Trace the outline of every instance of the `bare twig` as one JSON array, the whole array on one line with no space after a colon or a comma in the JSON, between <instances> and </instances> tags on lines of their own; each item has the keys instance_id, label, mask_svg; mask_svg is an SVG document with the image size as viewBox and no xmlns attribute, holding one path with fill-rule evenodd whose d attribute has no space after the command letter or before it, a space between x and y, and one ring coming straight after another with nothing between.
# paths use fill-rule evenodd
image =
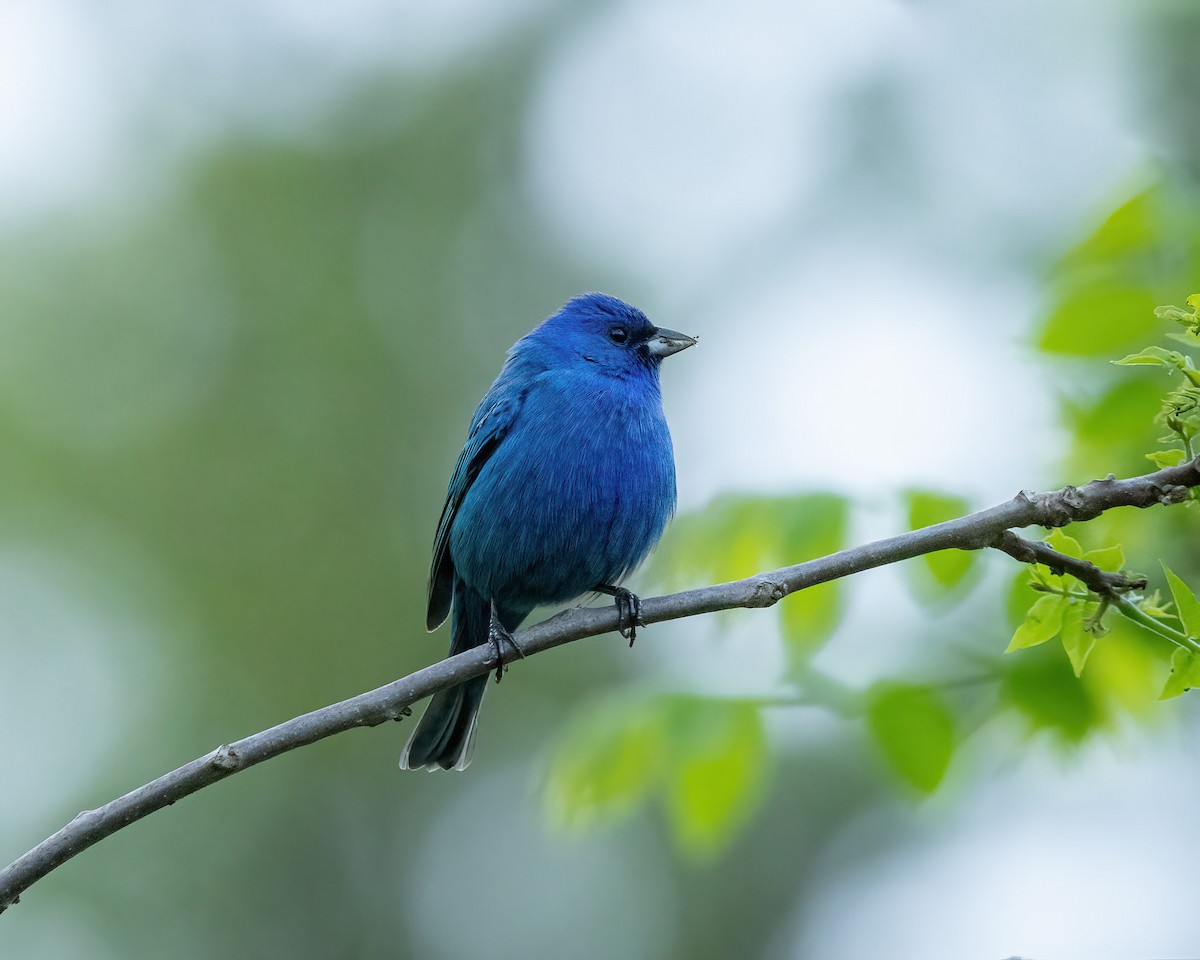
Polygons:
<instances>
[{"instance_id":1,"label":"bare twig","mask_svg":"<svg viewBox=\"0 0 1200 960\"><path fill-rule=\"evenodd\" d=\"M1093 592L1103 597L1113 598L1132 590L1142 590L1148 585L1145 578L1130 578L1119 572L1106 572L1088 561L1071 557L1054 549L1044 542L1027 540L1010 531L1004 531L993 546L1023 563L1046 565L1055 574L1069 574L1084 584Z\"/></svg>"},{"instance_id":2,"label":"bare twig","mask_svg":"<svg viewBox=\"0 0 1200 960\"><path fill-rule=\"evenodd\" d=\"M643 601L642 617L649 624L736 608L767 607L798 590L943 549L981 549L997 546L1015 556L1023 549L1002 538L1007 530L1035 525L1055 527L1095 518L1107 510L1122 506L1144 507L1182 502L1192 487L1200 486L1199 459L1137 478L1119 480L1113 477L1051 493L1020 493L1010 501L970 515L752 577ZM54 869L97 842L140 819L234 773L294 749L353 728L373 726L404 717L415 702L496 667L487 644L449 658L379 688L301 716L217 749L93 810L84 811L64 827L0 871L0 911L17 902L20 894ZM616 607L571 609L517 633L515 639L526 656L584 638L615 631L619 625ZM1035 562L1048 562L1031 543Z\"/></svg>"}]
</instances>

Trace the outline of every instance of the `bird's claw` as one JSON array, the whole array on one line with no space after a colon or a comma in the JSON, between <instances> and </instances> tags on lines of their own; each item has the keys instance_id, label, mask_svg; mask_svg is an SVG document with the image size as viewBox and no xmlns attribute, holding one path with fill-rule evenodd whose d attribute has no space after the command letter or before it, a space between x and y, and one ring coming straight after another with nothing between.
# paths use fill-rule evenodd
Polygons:
<instances>
[{"instance_id":1,"label":"bird's claw","mask_svg":"<svg viewBox=\"0 0 1200 960\"><path fill-rule=\"evenodd\" d=\"M635 642L637 626L646 626L641 613L641 601L638 596L625 588L616 587L613 594L618 613L618 630L621 636L629 641L631 648Z\"/></svg>"},{"instance_id":2,"label":"bird's claw","mask_svg":"<svg viewBox=\"0 0 1200 960\"><path fill-rule=\"evenodd\" d=\"M488 641L492 648L496 663L496 672L495 677L497 684L501 681L506 665L516 659L523 659L525 655L510 633L501 623L497 617L494 605L493 605L489 624Z\"/></svg>"}]
</instances>

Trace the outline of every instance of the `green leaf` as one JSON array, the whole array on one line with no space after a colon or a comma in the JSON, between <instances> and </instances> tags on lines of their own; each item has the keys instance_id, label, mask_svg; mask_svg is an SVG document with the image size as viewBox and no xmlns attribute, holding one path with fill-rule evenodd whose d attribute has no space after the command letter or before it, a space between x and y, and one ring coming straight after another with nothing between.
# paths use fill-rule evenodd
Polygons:
<instances>
[{"instance_id":1,"label":"green leaf","mask_svg":"<svg viewBox=\"0 0 1200 960\"><path fill-rule=\"evenodd\" d=\"M1108 283L1091 283L1067 291L1044 322L1039 340L1039 347L1046 352L1079 356L1099 356L1110 355L1120 349L1154 337L1157 321L1153 314L1155 302L1150 293L1143 289Z\"/></svg>"},{"instance_id":2,"label":"green leaf","mask_svg":"<svg viewBox=\"0 0 1200 960\"><path fill-rule=\"evenodd\" d=\"M560 742L551 763L545 794L546 811L551 821L562 827L580 829L630 813L651 794L661 793L673 832L681 849L695 856L710 856L725 846L753 811L762 793L769 754L759 708L744 702L692 696L669 696L639 703L608 702L579 716Z\"/></svg>"},{"instance_id":3,"label":"green leaf","mask_svg":"<svg viewBox=\"0 0 1200 960\"><path fill-rule=\"evenodd\" d=\"M924 555L922 559L934 582L944 589L946 593L950 593L964 581L974 567L977 557L976 551L958 550L945 550Z\"/></svg>"},{"instance_id":4,"label":"green leaf","mask_svg":"<svg viewBox=\"0 0 1200 960\"><path fill-rule=\"evenodd\" d=\"M918 489L908 489L904 494L907 506L909 530L913 530L963 516L968 510L968 502L959 496Z\"/></svg>"},{"instance_id":5,"label":"green leaf","mask_svg":"<svg viewBox=\"0 0 1200 960\"><path fill-rule=\"evenodd\" d=\"M1200 686L1200 656L1184 648L1177 648L1171 657L1171 673L1168 678L1159 699L1164 700L1173 698L1181 695L1193 687Z\"/></svg>"},{"instance_id":6,"label":"green leaf","mask_svg":"<svg viewBox=\"0 0 1200 960\"><path fill-rule=\"evenodd\" d=\"M1192 638L1200 638L1200 602L1192 591L1164 562L1163 566L1176 608L1185 633Z\"/></svg>"},{"instance_id":7,"label":"green leaf","mask_svg":"<svg viewBox=\"0 0 1200 960\"><path fill-rule=\"evenodd\" d=\"M1083 551L1078 541L1063 532L1062 528L1056 528L1044 539L1047 544L1060 553L1076 559L1082 558Z\"/></svg>"},{"instance_id":8,"label":"green leaf","mask_svg":"<svg viewBox=\"0 0 1200 960\"><path fill-rule=\"evenodd\" d=\"M782 566L835 553L846 546L849 506L846 498L836 494L816 493L785 497L720 497L702 510L679 518L672 526L654 560L655 575L672 586L739 579ZM793 662L803 662L830 636L841 619L843 588L837 581L792 593L778 606L782 633Z\"/></svg>"},{"instance_id":9,"label":"green leaf","mask_svg":"<svg viewBox=\"0 0 1200 960\"><path fill-rule=\"evenodd\" d=\"M844 497L828 494L811 494L781 501L777 513L781 556L780 563L794 563L834 553L845 548L848 522L848 503ZM838 581L809 588L788 596L779 605L782 630L790 654L797 662L806 659L831 635L841 619L843 587Z\"/></svg>"},{"instance_id":10,"label":"green leaf","mask_svg":"<svg viewBox=\"0 0 1200 960\"><path fill-rule=\"evenodd\" d=\"M1013 630L1026 619L1030 607L1035 600L1042 595L1034 591L1030 585L1030 572L1035 568L1023 567L1017 569L1008 589L1005 600L1006 621Z\"/></svg>"},{"instance_id":11,"label":"green leaf","mask_svg":"<svg viewBox=\"0 0 1200 960\"><path fill-rule=\"evenodd\" d=\"M1155 346L1150 346L1137 353L1110 362L1116 365L1162 365L1179 368L1185 365L1187 359L1178 352Z\"/></svg>"},{"instance_id":12,"label":"green leaf","mask_svg":"<svg viewBox=\"0 0 1200 960\"><path fill-rule=\"evenodd\" d=\"M1077 678L1081 675L1086 661L1096 642L1096 638L1084 628L1084 611L1082 602L1068 605L1062 616L1061 640Z\"/></svg>"},{"instance_id":13,"label":"green leaf","mask_svg":"<svg viewBox=\"0 0 1200 960\"><path fill-rule=\"evenodd\" d=\"M1067 597L1060 595L1046 595L1038 599L1030 608L1025 620L1016 630L1005 652L1007 653L1041 644L1055 637L1060 631L1067 602Z\"/></svg>"},{"instance_id":14,"label":"green leaf","mask_svg":"<svg viewBox=\"0 0 1200 960\"><path fill-rule=\"evenodd\" d=\"M931 793L942 781L953 753L955 742L954 721L948 710L928 687L891 684L875 686L868 694L867 717L868 729L888 764L903 781L924 793Z\"/></svg>"},{"instance_id":15,"label":"green leaf","mask_svg":"<svg viewBox=\"0 0 1200 960\"><path fill-rule=\"evenodd\" d=\"M1111 269L1131 256L1153 248L1160 234L1157 213L1159 203L1156 189L1148 189L1134 196L1120 206L1085 240L1068 253L1061 266L1086 270Z\"/></svg>"},{"instance_id":16,"label":"green leaf","mask_svg":"<svg viewBox=\"0 0 1200 960\"><path fill-rule=\"evenodd\" d=\"M1123 569L1125 562L1123 547L1119 544L1086 552L1082 559L1093 564L1102 570L1108 572L1119 572Z\"/></svg>"},{"instance_id":17,"label":"green leaf","mask_svg":"<svg viewBox=\"0 0 1200 960\"><path fill-rule=\"evenodd\" d=\"M1102 476L1111 471L1118 475L1133 475L1144 472L1144 448L1136 444L1135 438L1147 436L1147 429L1162 406L1162 385L1155 377L1119 378L1086 406L1067 405L1066 425L1074 434L1071 472L1081 475Z\"/></svg>"},{"instance_id":18,"label":"green leaf","mask_svg":"<svg viewBox=\"0 0 1200 960\"><path fill-rule=\"evenodd\" d=\"M1160 305L1155 308L1154 313L1156 317L1181 322L1186 322L1195 318L1192 313L1174 305Z\"/></svg>"},{"instance_id":19,"label":"green leaf","mask_svg":"<svg viewBox=\"0 0 1200 960\"><path fill-rule=\"evenodd\" d=\"M1180 364L1178 368L1185 376L1192 386L1200 386L1200 372L1189 365L1185 364Z\"/></svg>"},{"instance_id":20,"label":"green leaf","mask_svg":"<svg viewBox=\"0 0 1200 960\"><path fill-rule=\"evenodd\" d=\"M744 500L731 506L725 519L726 548L717 562L716 579L723 581L742 578L776 565L779 557L778 531L772 521L772 510L765 501Z\"/></svg>"},{"instance_id":21,"label":"green leaf","mask_svg":"<svg viewBox=\"0 0 1200 960\"><path fill-rule=\"evenodd\" d=\"M752 813L761 796L766 771L767 745L759 709L749 704L701 698L677 698L669 712L673 755L665 797L671 827L679 847L693 856L708 858L722 850Z\"/></svg>"},{"instance_id":22,"label":"green leaf","mask_svg":"<svg viewBox=\"0 0 1200 960\"><path fill-rule=\"evenodd\" d=\"M831 582L814 586L788 595L779 605L779 615L784 637L793 656L802 660L818 650L823 642L832 634L842 616L841 584Z\"/></svg>"},{"instance_id":23,"label":"green leaf","mask_svg":"<svg viewBox=\"0 0 1200 960\"><path fill-rule=\"evenodd\" d=\"M1155 589L1151 594L1144 596L1137 605L1146 615L1161 619L1175 616L1170 609L1172 605L1170 602L1162 602L1159 590Z\"/></svg>"},{"instance_id":24,"label":"green leaf","mask_svg":"<svg viewBox=\"0 0 1200 960\"><path fill-rule=\"evenodd\" d=\"M952 549L924 555L920 560L920 565L909 569L924 569L928 575L917 583L917 593L936 600L941 599L955 591L973 569L977 556L976 552ZM968 503L964 498L925 490L905 490L909 529L914 530L965 515L968 511Z\"/></svg>"},{"instance_id":25,"label":"green leaf","mask_svg":"<svg viewBox=\"0 0 1200 960\"><path fill-rule=\"evenodd\" d=\"M662 710L652 703L638 704L609 701L598 709L587 711L574 722L560 742L551 763L545 796L547 814L553 822L565 827L583 827L630 812L645 798L658 782L667 752Z\"/></svg>"},{"instance_id":26,"label":"green leaf","mask_svg":"<svg viewBox=\"0 0 1200 960\"><path fill-rule=\"evenodd\" d=\"M1146 454L1146 458L1152 461L1156 465L1161 468L1177 466L1186 460L1186 452L1181 449L1169 449Z\"/></svg>"}]
</instances>

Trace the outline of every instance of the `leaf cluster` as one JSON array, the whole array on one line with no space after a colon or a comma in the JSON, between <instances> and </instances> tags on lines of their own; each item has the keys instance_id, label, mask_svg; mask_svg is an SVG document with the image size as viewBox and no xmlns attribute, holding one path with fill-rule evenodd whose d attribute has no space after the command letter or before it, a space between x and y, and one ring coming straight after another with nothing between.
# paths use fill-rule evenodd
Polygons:
<instances>
[{"instance_id":1,"label":"leaf cluster","mask_svg":"<svg viewBox=\"0 0 1200 960\"><path fill-rule=\"evenodd\" d=\"M1110 598L1097 595L1078 579L1064 572L1056 572L1041 564L1035 564L1031 569L1029 585L1043 595L1033 602L1011 639L1006 653L1039 645L1059 636L1076 677L1080 676L1097 640L1108 632L1103 621L1111 602ZM1103 571L1120 572L1124 564L1123 547L1117 546L1084 552L1078 541L1059 530L1054 530L1045 542L1061 554L1091 563Z\"/></svg>"},{"instance_id":2,"label":"leaf cluster","mask_svg":"<svg viewBox=\"0 0 1200 960\"><path fill-rule=\"evenodd\" d=\"M1195 456L1195 439L1200 433L1200 373L1190 355L1154 344L1114 362L1118 366L1156 366L1182 374L1182 382L1164 397L1157 418L1170 432L1158 440L1163 443L1177 443L1181 446L1147 453L1147 458L1159 466L1173 466ZM1200 293L1187 298L1188 310L1172 305L1158 307L1154 312L1157 317L1180 324L1185 329L1166 333L1167 337L1192 349L1200 348Z\"/></svg>"}]
</instances>

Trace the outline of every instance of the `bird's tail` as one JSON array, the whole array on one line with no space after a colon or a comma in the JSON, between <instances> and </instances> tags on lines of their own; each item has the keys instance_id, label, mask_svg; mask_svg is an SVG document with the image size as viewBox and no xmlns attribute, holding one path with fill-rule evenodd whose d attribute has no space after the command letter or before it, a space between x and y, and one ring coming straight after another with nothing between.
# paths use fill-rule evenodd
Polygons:
<instances>
[{"instance_id":1,"label":"bird's tail","mask_svg":"<svg viewBox=\"0 0 1200 960\"><path fill-rule=\"evenodd\" d=\"M478 716L488 677L483 675L441 692L434 696L408 742L400 759L401 769L465 769L472 757ZM490 611L489 603L460 581L455 585L453 606L451 656L488 642Z\"/></svg>"}]
</instances>

